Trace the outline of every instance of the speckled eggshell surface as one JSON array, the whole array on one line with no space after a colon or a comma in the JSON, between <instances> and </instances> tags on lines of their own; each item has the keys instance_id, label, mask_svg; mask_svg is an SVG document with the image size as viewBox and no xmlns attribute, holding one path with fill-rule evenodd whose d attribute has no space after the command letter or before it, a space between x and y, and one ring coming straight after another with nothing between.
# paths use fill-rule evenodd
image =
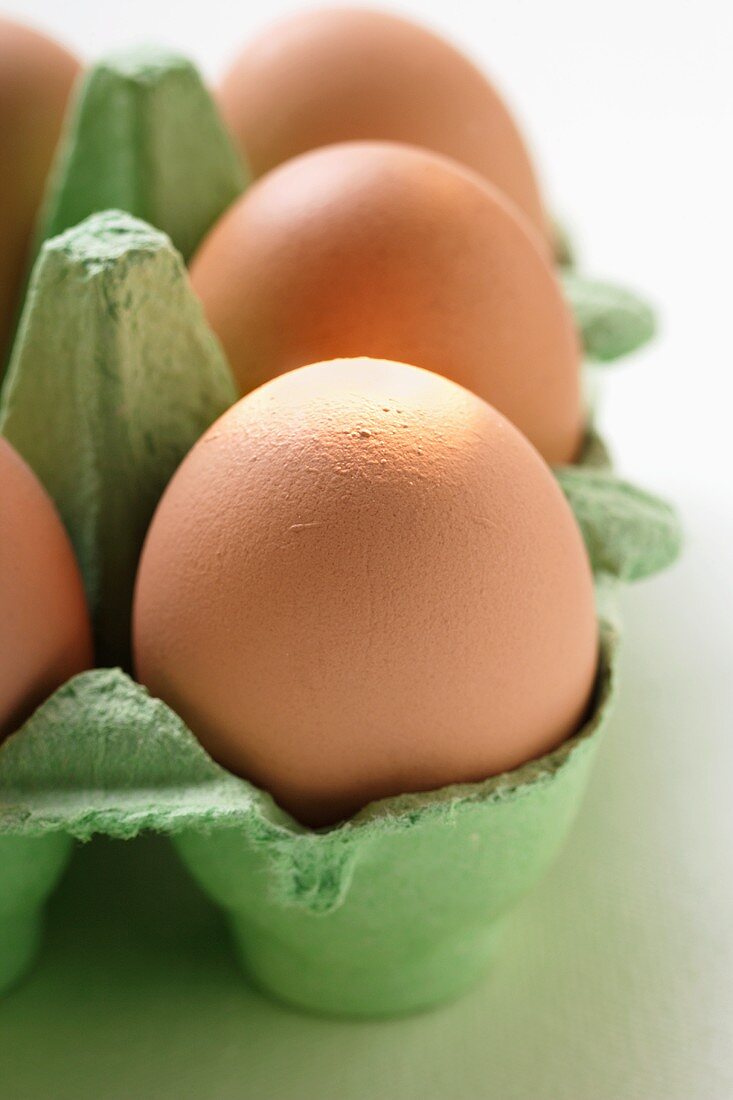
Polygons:
<instances>
[{"instance_id":1,"label":"speckled eggshell surface","mask_svg":"<svg viewBox=\"0 0 733 1100\"><path fill-rule=\"evenodd\" d=\"M532 163L521 135L503 99L482 73L454 47L423 27L383 11L342 8L300 12L274 24L248 43L223 79L218 95L223 114L257 176L306 150L338 142L365 139L388 140L417 145L456 159L497 186L522 210L546 241L548 228Z\"/></svg>"},{"instance_id":2,"label":"speckled eggshell surface","mask_svg":"<svg viewBox=\"0 0 733 1100\"><path fill-rule=\"evenodd\" d=\"M31 470L5 440L0 439L0 739L15 731L41 702L73 675L90 667L93 661L91 627L79 570L68 538L51 501Z\"/></svg>"},{"instance_id":3,"label":"speckled eggshell surface","mask_svg":"<svg viewBox=\"0 0 733 1100\"><path fill-rule=\"evenodd\" d=\"M25 274L31 235L60 133L68 96L80 69L79 62L61 46L42 34L0 16L0 375L4 355L12 328L20 287Z\"/></svg>"},{"instance_id":4,"label":"speckled eggshell surface","mask_svg":"<svg viewBox=\"0 0 733 1100\"><path fill-rule=\"evenodd\" d=\"M579 347L574 323L554 272L525 222L498 192L449 160L425 151L387 143L347 143L311 152L282 166L254 185L219 221L194 257L190 276L243 393L285 371L316 361L365 355L406 362L440 373L489 401L522 430L550 463L570 462L577 455L583 432Z\"/></svg>"},{"instance_id":5,"label":"speckled eggshell surface","mask_svg":"<svg viewBox=\"0 0 733 1100\"><path fill-rule=\"evenodd\" d=\"M239 402L219 419L190 452L167 489L149 531L139 570L134 611L134 651L139 680L176 710L216 760L272 792L278 802L309 825L331 824L379 797L486 778L550 750L578 728L587 710L596 672L597 630L591 572L578 528L556 481L537 453L505 419L474 395L434 374L406 365L360 359L312 365L276 379Z\"/></svg>"}]
</instances>

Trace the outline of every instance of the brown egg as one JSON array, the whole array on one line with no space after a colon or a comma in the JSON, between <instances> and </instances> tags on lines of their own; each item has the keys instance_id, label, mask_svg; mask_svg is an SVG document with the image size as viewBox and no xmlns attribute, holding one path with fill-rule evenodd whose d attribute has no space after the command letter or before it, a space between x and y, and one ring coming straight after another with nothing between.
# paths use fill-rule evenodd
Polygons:
<instances>
[{"instance_id":1,"label":"brown egg","mask_svg":"<svg viewBox=\"0 0 733 1100\"><path fill-rule=\"evenodd\" d=\"M63 47L36 31L0 17L0 201L0 374L14 322L20 288L25 275L30 242L36 216L44 191L47 176L58 140L70 90L79 70L79 63Z\"/></svg>"},{"instance_id":2,"label":"brown egg","mask_svg":"<svg viewBox=\"0 0 733 1100\"><path fill-rule=\"evenodd\" d=\"M53 505L37 478L6 440L0 439L0 636L0 739L16 730L41 702L73 675L90 667L93 661L91 627L80 573L68 538Z\"/></svg>"},{"instance_id":3,"label":"brown egg","mask_svg":"<svg viewBox=\"0 0 733 1100\"><path fill-rule=\"evenodd\" d=\"M358 359L312 365L280 377L240 401L218 420L184 460L161 501L143 550L134 606L134 652L139 679L177 711L216 760L272 792L277 801L305 823L320 825L343 818L375 798L487 778L550 750L580 726L589 703L597 662L597 631L590 566L573 516L550 470L522 435L484 401L437 375L403 364Z\"/></svg>"},{"instance_id":4,"label":"brown egg","mask_svg":"<svg viewBox=\"0 0 733 1100\"><path fill-rule=\"evenodd\" d=\"M579 351L575 326L554 273L521 219L498 192L452 162L425 151L387 143L347 143L314 151L281 166L258 183L224 215L195 255L190 276L212 326L222 341L242 393L287 370L320 360L364 355L412 363L445 375L486 399L517 425L552 464L574 459L583 433Z\"/></svg>"},{"instance_id":5,"label":"brown egg","mask_svg":"<svg viewBox=\"0 0 733 1100\"><path fill-rule=\"evenodd\" d=\"M351 140L389 140L420 146L453 158L482 175L514 201L547 241L550 234L532 164L516 124L499 94L476 67L456 49L425 28L385 12L344 8L301 12L278 22L248 44L222 82L219 98L224 117L258 176L288 159L316 147Z\"/></svg>"}]
</instances>

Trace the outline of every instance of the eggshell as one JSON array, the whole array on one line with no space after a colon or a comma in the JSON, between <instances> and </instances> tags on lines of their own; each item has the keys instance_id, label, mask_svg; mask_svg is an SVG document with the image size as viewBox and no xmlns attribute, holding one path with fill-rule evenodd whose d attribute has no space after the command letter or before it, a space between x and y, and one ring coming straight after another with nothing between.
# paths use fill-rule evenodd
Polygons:
<instances>
[{"instance_id":1,"label":"eggshell","mask_svg":"<svg viewBox=\"0 0 733 1100\"><path fill-rule=\"evenodd\" d=\"M79 63L63 47L36 31L0 17L0 201L0 374L2 370L2 360L12 329L20 286L24 278L33 226L44 191L47 176L58 140L69 92L79 71Z\"/></svg>"},{"instance_id":2,"label":"eggshell","mask_svg":"<svg viewBox=\"0 0 733 1100\"><path fill-rule=\"evenodd\" d=\"M362 139L390 140L417 145L451 157L481 174L517 204L547 241L550 234L533 168L521 135L500 94L464 55L427 29L386 12L344 8L296 13L268 28L246 46L224 78L218 95L223 114L257 176L309 149L338 142Z\"/></svg>"},{"instance_id":3,"label":"eggshell","mask_svg":"<svg viewBox=\"0 0 733 1100\"><path fill-rule=\"evenodd\" d=\"M18 728L34 709L71 676L91 666L93 659L91 629L80 573L68 538L51 501L29 467L6 441L0 438L0 653L0 739Z\"/></svg>"},{"instance_id":4,"label":"eggshell","mask_svg":"<svg viewBox=\"0 0 733 1100\"><path fill-rule=\"evenodd\" d=\"M149 530L139 570L134 611L134 652L139 679L183 718L216 760L272 792L277 801L305 823L320 825L336 821L378 797L486 778L550 750L578 728L587 710L596 672L597 632L591 571L579 530L552 473L529 443L494 409L450 381L411 366L361 359L311 365L270 382L225 413L190 452L167 489Z\"/></svg>"},{"instance_id":5,"label":"eggshell","mask_svg":"<svg viewBox=\"0 0 733 1100\"><path fill-rule=\"evenodd\" d=\"M444 157L406 146L370 143L345 143L308 153L278 168L256 184L219 221L194 258L190 275L210 322L221 339L242 393L297 366L327 359L365 355L407 362L439 372L488 400L522 430L550 463L569 462L576 456L583 432L579 350L575 325L554 272L523 220L497 191Z\"/></svg>"}]
</instances>

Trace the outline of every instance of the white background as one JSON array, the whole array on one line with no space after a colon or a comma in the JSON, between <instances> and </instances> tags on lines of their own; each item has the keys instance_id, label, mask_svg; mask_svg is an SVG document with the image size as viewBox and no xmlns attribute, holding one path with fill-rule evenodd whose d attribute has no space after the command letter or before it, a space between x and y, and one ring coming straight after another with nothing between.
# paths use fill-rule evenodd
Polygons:
<instances>
[{"instance_id":1,"label":"white background","mask_svg":"<svg viewBox=\"0 0 733 1100\"><path fill-rule=\"evenodd\" d=\"M652 348L604 375L601 427L612 445L621 471L678 503L688 535L684 561L670 573L629 592L624 600L627 632L620 704L577 829L556 870L518 915L516 934L492 981L447 1014L413 1022L389 1048L402 1095L531 1100L730 1100L733 1095L733 918L731 861L733 850L733 700L731 426L733 307L733 5L727 0L495 0L480 4L415 0L400 7L443 30L484 64L513 104L534 147L552 203L577 231L583 269L644 289L659 306L664 331ZM4 9L48 28L89 58L116 46L150 40L176 46L195 57L212 79L249 31L263 22L252 7L223 0L124 0L16 0ZM372 1097L367 1078L361 1094L345 1066L344 1095ZM449 1075L454 1056L464 1061L460 1082ZM293 4L271 3L270 16L293 9Z\"/></svg>"}]
</instances>

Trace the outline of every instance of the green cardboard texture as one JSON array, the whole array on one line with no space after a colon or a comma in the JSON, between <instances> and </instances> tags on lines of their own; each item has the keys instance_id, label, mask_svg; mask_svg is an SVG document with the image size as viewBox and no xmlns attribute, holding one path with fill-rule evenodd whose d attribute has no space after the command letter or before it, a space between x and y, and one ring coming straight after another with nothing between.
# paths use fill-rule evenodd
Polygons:
<instances>
[{"instance_id":1,"label":"green cardboard texture","mask_svg":"<svg viewBox=\"0 0 733 1100\"><path fill-rule=\"evenodd\" d=\"M555 474L579 525L595 572L605 574L627 582L643 579L668 567L679 557L681 546L681 529L675 512L671 505L636 487L611 475L608 471L569 466L555 469Z\"/></svg>"},{"instance_id":2,"label":"green cardboard texture","mask_svg":"<svg viewBox=\"0 0 733 1100\"><path fill-rule=\"evenodd\" d=\"M500 940L503 925L516 902L545 873L559 851L577 811L610 707L613 691L614 633L604 626L599 695L592 715L583 730L558 750L511 773L476 784L372 804L339 830L305 839L283 838L277 858L275 844L264 844L253 829L188 830L173 838L186 864L205 890L226 911L240 960L248 976L265 991L292 1005L321 1013L359 1017L391 1016L428 1008L460 994L482 977Z\"/></svg>"},{"instance_id":3,"label":"green cardboard texture","mask_svg":"<svg viewBox=\"0 0 733 1100\"><path fill-rule=\"evenodd\" d=\"M579 270L575 242L564 223L554 217L551 221L554 258L559 270L558 274L567 301L574 315L585 357L589 360L598 363L611 362L630 354L649 342L657 332L654 308L640 296L628 288L605 281L589 278Z\"/></svg>"},{"instance_id":4,"label":"green cardboard texture","mask_svg":"<svg viewBox=\"0 0 733 1100\"><path fill-rule=\"evenodd\" d=\"M11 987L32 962L40 942L43 905L56 884L68 861L72 844L71 837L59 832L50 832L41 837L0 836L0 993Z\"/></svg>"},{"instance_id":5,"label":"green cardboard texture","mask_svg":"<svg viewBox=\"0 0 733 1100\"><path fill-rule=\"evenodd\" d=\"M454 994L479 976L496 940L496 921L529 888L555 855L575 813L613 693L614 629L603 623L601 667L596 705L585 727L552 754L484 782L376 802L339 827L317 833L299 825L277 807L269 795L215 765L175 714L116 669L82 673L57 692L0 750L0 836L13 861L0 864L0 897L13 895L14 867L32 868L40 859L27 846L53 838L87 838L98 832L128 838L147 828L172 834L185 862L213 899L229 913L238 949L248 971L274 994L314 1010L361 1015L383 1015L425 1007ZM12 940L4 948L7 969L12 968Z\"/></svg>"},{"instance_id":6,"label":"green cardboard texture","mask_svg":"<svg viewBox=\"0 0 733 1100\"><path fill-rule=\"evenodd\" d=\"M653 338L656 328L655 315L650 305L632 291L609 283L591 279L574 270L561 270L560 276L565 295L575 317L585 355L590 360L601 363L614 361L635 351Z\"/></svg>"},{"instance_id":7,"label":"green cardboard texture","mask_svg":"<svg viewBox=\"0 0 733 1100\"><path fill-rule=\"evenodd\" d=\"M52 175L39 230L39 244L79 223L93 213L118 208L145 220L168 235L187 261L210 226L246 187L250 176L226 131L217 110L195 67L186 59L162 49L151 47L127 51L103 59L84 75L71 108L66 130Z\"/></svg>"},{"instance_id":8,"label":"green cardboard texture","mask_svg":"<svg viewBox=\"0 0 733 1100\"><path fill-rule=\"evenodd\" d=\"M0 403L0 430L32 467L56 503L69 532L81 566L95 626L98 663L129 665L129 621L132 591L141 543L158 500L179 462L204 430L237 398L234 383L220 347L205 322L200 305L190 289L182 259L165 235L128 215L112 211L95 216L44 245L36 265Z\"/></svg>"}]
</instances>

